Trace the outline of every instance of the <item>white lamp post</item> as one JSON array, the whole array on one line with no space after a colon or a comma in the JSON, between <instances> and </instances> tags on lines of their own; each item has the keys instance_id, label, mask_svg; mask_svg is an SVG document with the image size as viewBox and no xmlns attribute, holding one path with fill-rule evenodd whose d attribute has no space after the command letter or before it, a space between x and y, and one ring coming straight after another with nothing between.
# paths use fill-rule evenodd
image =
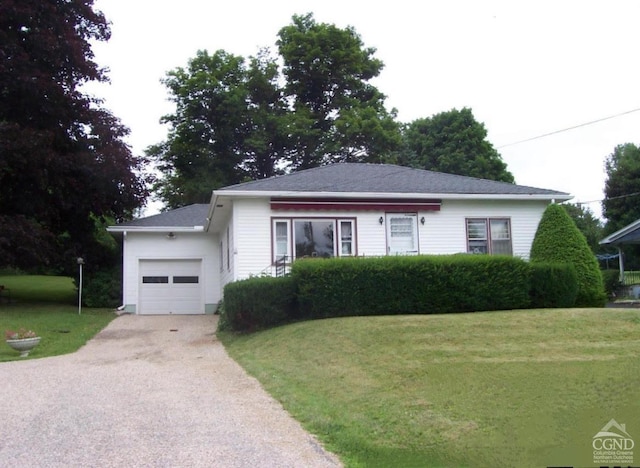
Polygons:
<instances>
[{"instance_id":1,"label":"white lamp post","mask_svg":"<svg viewBox=\"0 0 640 468\"><path fill-rule=\"evenodd\" d=\"M82 295L83 281L83 268L84 260L82 257L78 257L77 262L79 266L79 288L78 309L78 313L80 316L81 312Z\"/></svg>"}]
</instances>

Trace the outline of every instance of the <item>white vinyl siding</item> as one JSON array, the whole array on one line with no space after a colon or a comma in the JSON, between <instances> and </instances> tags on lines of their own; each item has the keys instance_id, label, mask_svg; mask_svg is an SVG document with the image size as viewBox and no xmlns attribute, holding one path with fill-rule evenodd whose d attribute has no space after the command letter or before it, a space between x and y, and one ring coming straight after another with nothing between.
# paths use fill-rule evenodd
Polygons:
<instances>
[{"instance_id":1,"label":"white vinyl siding","mask_svg":"<svg viewBox=\"0 0 640 468\"><path fill-rule=\"evenodd\" d=\"M424 215L425 219L425 225L419 224L420 252L428 254L449 254L467 252L467 238L466 219L510 218L510 230L512 255L526 259L529 258L531 246L540 218L549 202L543 201L524 201L520 202L492 200L487 201L465 200L443 200L441 211L435 212L418 213L419 218Z\"/></svg>"},{"instance_id":2,"label":"white vinyl siding","mask_svg":"<svg viewBox=\"0 0 640 468\"><path fill-rule=\"evenodd\" d=\"M234 238L233 245L233 255L235 263L233 280L243 279L253 275L259 275L264 272L269 272L272 264L272 248L271 244L272 232L271 211L268 199L238 199L233 201L233 208L232 212L233 222L232 237Z\"/></svg>"},{"instance_id":3,"label":"white vinyl siding","mask_svg":"<svg viewBox=\"0 0 640 468\"><path fill-rule=\"evenodd\" d=\"M293 219L331 219L335 221L336 252L341 256L344 249L348 249L348 243L343 235L343 221L352 223L352 255L369 257L388 255L386 213L378 211L343 211L321 212L313 210L304 210L287 212L271 210L268 198L234 199L229 221L220 227L220 241L226 242L226 227L230 225L230 252L231 272L227 271L227 258L224 259L224 269L220 281L220 289L228 282L264 273L272 274L276 251L284 252L285 243L282 234L277 241L276 222L286 222L288 230L287 252L289 257L293 257ZM416 248L420 254L453 254L467 251L466 218L511 218L512 255L528 258L531 245L541 215L547 205L546 201L519 202L509 201L443 200L441 211L417 212ZM426 223L420 222L423 216Z\"/></svg>"}]
</instances>

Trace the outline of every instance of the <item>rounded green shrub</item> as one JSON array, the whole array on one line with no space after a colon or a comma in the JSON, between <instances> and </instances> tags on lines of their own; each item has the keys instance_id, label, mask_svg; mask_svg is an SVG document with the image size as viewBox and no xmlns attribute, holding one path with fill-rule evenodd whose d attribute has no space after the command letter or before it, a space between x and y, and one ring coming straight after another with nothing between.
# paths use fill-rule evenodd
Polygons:
<instances>
[{"instance_id":1,"label":"rounded green shrub","mask_svg":"<svg viewBox=\"0 0 640 468\"><path fill-rule=\"evenodd\" d=\"M606 298L602 275L596 258L589 247L585 238L568 214L560 205L550 204L546 209L541 219L532 245L530 258L531 262L541 262L564 263L573 265L577 274L578 288L575 305L579 307L602 307L605 303Z\"/></svg>"}]
</instances>

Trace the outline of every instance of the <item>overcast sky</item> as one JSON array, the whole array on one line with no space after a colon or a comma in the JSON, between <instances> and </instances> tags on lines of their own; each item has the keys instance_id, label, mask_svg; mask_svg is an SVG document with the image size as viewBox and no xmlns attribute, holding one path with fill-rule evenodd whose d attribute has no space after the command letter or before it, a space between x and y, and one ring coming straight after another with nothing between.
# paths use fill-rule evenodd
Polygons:
<instances>
[{"instance_id":1,"label":"overcast sky","mask_svg":"<svg viewBox=\"0 0 640 468\"><path fill-rule=\"evenodd\" d=\"M160 80L166 72L180 66L185 67L198 50L224 50L235 55L254 56L260 47L274 47L279 29L289 24L293 14L314 13L316 21L354 27L367 47L377 48L376 55L386 66L374 83L387 97L387 106L398 110L399 121L406 122L456 108L469 107L488 131L488 139L498 150L519 184L558 190L574 194L574 202L589 202L602 199L605 178L604 161L616 145L628 142L640 144L640 112L628 112L640 108L639 45L640 0L574 1L414 1L372 2L341 0L242 1L220 2L201 0L96 0L96 5L113 25L111 41L94 45L97 63L110 69L111 84L90 89L105 100L105 105L132 130L128 142L136 154L166 138L168 129L158 123L161 116L175 111ZM512 143L623 113L609 120L519 144ZM598 202L587 205L599 216L601 206Z\"/></svg>"}]
</instances>

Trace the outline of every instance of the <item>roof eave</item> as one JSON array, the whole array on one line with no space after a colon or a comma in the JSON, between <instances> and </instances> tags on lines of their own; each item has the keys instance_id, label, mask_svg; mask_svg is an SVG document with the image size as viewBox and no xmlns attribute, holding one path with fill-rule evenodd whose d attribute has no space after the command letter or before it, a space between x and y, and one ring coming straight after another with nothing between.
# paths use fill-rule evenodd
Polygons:
<instances>
[{"instance_id":1,"label":"roof eave","mask_svg":"<svg viewBox=\"0 0 640 468\"><path fill-rule=\"evenodd\" d=\"M346 198L365 198L382 199L392 197L396 199L434 198L438 199L459 200L533 200L566 201L572 199L572 195L560 192L556 193L536 194L494 194L490 193L486 194L434 193L417 193L413 192L409 193L385 192L314 192L292 191L263 191L241 190L221 190L219 191L214 191L214 200L219 196L243 198L286 197L309 198L335 197Z\"/></svg>"},{"instance_id":2,"label":"roof eave","mask_svg":"<svg viewBox=\"0 0 640 468\"><path fill-rule=\"evenodd\" d=\"M628 234L640 228L640 218L634 222L611 234L605 238L598 242L601 245L613 245L617 244L617 241Z\"/></svg>"},{"instance_id":3,"label":"roof eave","mask_svg":"<svg viewBox=\"0 0 640 468\"><path fill-rule=\"evenodd\" d=\"M117 225L113 226L108 226L106 231L115 233L126 232L151 232L149 233L158 232L203 232L206 228L203 226L138 226Z\"/></svg>"}]
</instances>

